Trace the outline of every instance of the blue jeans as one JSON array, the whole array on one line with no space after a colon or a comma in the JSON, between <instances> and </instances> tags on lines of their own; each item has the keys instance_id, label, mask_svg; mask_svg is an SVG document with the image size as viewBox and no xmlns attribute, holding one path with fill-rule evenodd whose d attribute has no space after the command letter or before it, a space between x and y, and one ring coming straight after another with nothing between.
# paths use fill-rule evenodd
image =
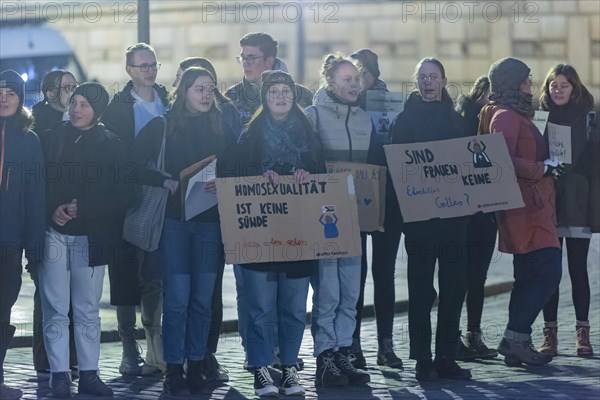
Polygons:
<instances>
[{"instance_id":1,"label":"blue jeans","mask_svg":"<svg viewBox=\"0 0 600 400\"><path fill-rule=\"evenodd\" d=\"M282 365L292 365L296 363L303 336L305 326L306 304L310 277L302 278L287 278L285 273L256 271L241 266L241 272L243 279L247 314L248 318L245 337L248 356L248 364L258 368L272 364L273 358L273 348L275 340L274 336L278 335L280 361Z\"/></svg>"},{"instance_id":2,"label":"blue jeans","mask_svg":"<svg viewBox=\"0 0 600 400\"><path fill-rule=\"evenodd\" d=\"M352 336L356 326L356 308L360 290L361 268L361 256L344 258L320 260L319 265L311 277L311 282L314 291L313 296L312 322L311 329L314 341L314 357L329 349L337 351L341 347L349 347L352 343Z\"/></svg>"},{"instance_id":3,"label":"blue jeans","mask_svg":"<svg viewBox=\"0 0 600 400\"><path fill-rule=\"evenodd\" d=\"M163 306L163 335L164 361L168 363L183 363L184 359L193 360L202 360L205 354L211 319L211 300L218 269L222 245L219 223L182 222L177 220L166 218L159 248L160 259L163 266L164 297Z\"/></svg>"},{"instance_id":4,"label":"blue jeans","mask_svg":"<svg viewBox=\"0 0 600 400\"><path fill-rule=\"evenodd\" d=\"M514 283L509 304L509 318L507 330L517 333L529 335L532 333L532 325L542 309L559 285L562 273L562 263L561 250L557 248L544 248L524 254L515 254L513 262L514 270Z\"/></svg>"}]
</instances>

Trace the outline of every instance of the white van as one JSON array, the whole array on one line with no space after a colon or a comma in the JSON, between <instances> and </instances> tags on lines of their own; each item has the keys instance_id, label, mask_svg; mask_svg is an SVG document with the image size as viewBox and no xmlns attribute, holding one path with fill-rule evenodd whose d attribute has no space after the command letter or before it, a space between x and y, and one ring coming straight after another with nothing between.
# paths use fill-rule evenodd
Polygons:
<instances>
[{"instance_id":1,"label":"white van","mask_svg":"<svg viewBox=\"0 0 600 400\"><path fill-rule=\"evenodd\" d=\"M26 82L25 104L30 107L43 98L41 91L41 83L45 75L52 70L61 69L68 70L73 73L78 82L85 82L87 78L72 48L57 29L45 25L25 24L13 24L6 22L0 28L0 71L12 69L18 72Z\"/></svg>"}]
</instances>

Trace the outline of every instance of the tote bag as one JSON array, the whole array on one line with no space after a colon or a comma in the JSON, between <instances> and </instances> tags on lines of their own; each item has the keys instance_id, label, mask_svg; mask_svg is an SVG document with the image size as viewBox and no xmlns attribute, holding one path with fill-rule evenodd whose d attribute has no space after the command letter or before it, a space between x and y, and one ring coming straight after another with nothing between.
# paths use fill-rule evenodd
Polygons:
<instances>
[{"instance_id":1,"label":"tote bag","mask_svg":"<svg viewBox=\"0 0 600 400\"><path fill-rule=\"evenodd\" d=\"M148 252L155 251L158 247L162 232L164 222L166 205L168 197L168 189L161 187L142 185L142 200L140 205L136 208L129 209L126 214L123 231L123 239L143 250ZM157 162L157 170L164 172L164 159L166 140L166 120L163 116L164 125L163 132L162 143Z\"/></svg>"}]
</instances>

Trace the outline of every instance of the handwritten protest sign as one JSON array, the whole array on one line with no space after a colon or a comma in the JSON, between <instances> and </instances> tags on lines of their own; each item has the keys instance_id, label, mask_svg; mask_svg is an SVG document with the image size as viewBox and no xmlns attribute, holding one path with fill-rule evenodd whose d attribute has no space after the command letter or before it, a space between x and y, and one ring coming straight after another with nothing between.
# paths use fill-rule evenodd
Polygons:
<instances>
[{"instance_id":1,"label":"handwritten protest sign","mask_svg":"<svg viewBox=\"0 0 600 400\"><path fill-rule=\"evenodd\" d=\"M571 127L548 123L548 140L549 144L550 158L555 158L564 163L568 164L572 163L571 131Z\"/></svg>"},{"instance_id":2,"label":"handwritten protest sign","mask_svg":"<svg viewBox=\"0 0 600 400\"><path fill-rule=\"evenodd\" d=\"M397 92L388 92L372 90L368 90L366 97L366 110L369 114L374 124L378 134L387 134L389 131L389 127L394 118L404 109L404 100L403 93Z\"/></svg>"},{"instance_id":3,"label":"handwritten protest sign","mask_svg":"<svg viewBox=\"0 0 600 400\"><path fill-rule=\"evenodd\" d=\"M447 218L474 214L479 211L488 212L523 207L524 205L514 172L514 168L504 138L500 133L489 135L421 143L384 146L389 169L405 222L420 221L436 218Z\"/></svg>"},{"instance_id":4,"label":"handwritten protest sign","mask_svg":"<svg viewBox=\"0 0 600 400\"><path fill-rule=\"evenodd\" d=\"M356 190L356 197L360 229L364 232L384 231L385 205L386 177L387 168L381 166L356 163L328 161L326 164L328 173L350 172L354 179L354 183Z\"/></svg>"},{"instance_id":5,"label":"handwritten protest sign","mask_svg":"<svg viewBox=\"0 0 600 400\"><path fill-rule=\"evenodd\" d=\"M348 257L361 255L360 231L353 178L349 173L314 175L311 181L298 184L293 182L290 177L283 177L279 183L272 183L262 177L252 177L217 179L218 206L221 220L221 229L227 263L238 264L281 261L291 261Z\"/></svg>"},{"instance_id":6,"label":"handwritten protest sign","mask_svg":"<svg viewBox=\"0 0 600 400\"><path fill-rule=\"evenodd\" d=\"M532 121L542 135L544 135L545 130L547 123L549 115L549 111L545 111L537 110Z\"/></svg>"}]
</instances>

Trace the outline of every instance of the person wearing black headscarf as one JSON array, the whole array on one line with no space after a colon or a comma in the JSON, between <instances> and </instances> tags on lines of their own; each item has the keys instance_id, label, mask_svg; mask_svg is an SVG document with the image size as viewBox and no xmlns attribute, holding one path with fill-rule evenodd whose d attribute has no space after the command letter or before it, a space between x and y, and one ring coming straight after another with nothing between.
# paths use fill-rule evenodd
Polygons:
<instances>
[{"instance_id":1,"label":"person wearing black headscarf","mask_svg":"<svg viewBox=\"0 0 600 400\"><path fill-rule=\"evenodd\" d=\"M74 336L76 346L79 372L79 393L100 396L112 396L112 390L97 376L100 353L100 331L99 304L102 294L105 265L116 258L116 248L122 234L116 221L125 211L131 199L124 169L125 149L120 139L97 121L108 105L109 97L105 89L97 83L85 83L78 86L72 96L69 109L69 120L58 125L41 135L46 163L46 180L48 191L46 206L46 246L55 250L46 252L38 273L43 310L44 338L51 371L53 397L70 397L69 340L69 303L73 304ZM56 256L57 252L71 255L67 257Z\"/></svg>"}]
</instances>

